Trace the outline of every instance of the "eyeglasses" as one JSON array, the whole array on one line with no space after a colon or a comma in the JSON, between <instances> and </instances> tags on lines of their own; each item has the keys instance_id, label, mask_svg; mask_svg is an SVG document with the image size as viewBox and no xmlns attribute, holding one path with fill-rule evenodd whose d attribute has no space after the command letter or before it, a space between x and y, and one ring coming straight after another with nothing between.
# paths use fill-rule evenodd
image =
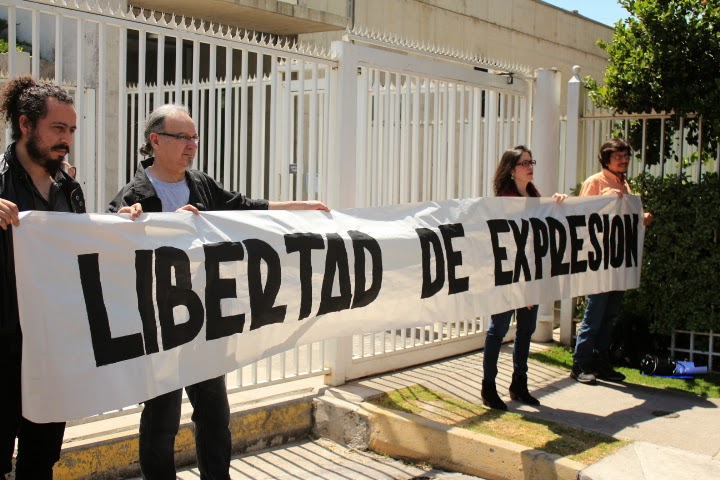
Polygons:
<instances>
[{"instance_id":1,"label":"eyeglasses","mask_svg":"<svg viewBox=\"0 0 720 480\"><path fill-rule=\"evenodd\" d=\"M619 160L628 160L630 159L630 155L626 153L613 153L611 156L612 159Z\"/></svg>"},{"instance_id":2,"label":"eyeglasses","mask_svg":"<svg viewBox=\"0 0 720 480\"><path fill-rule=\"evenodd\" d=\"M164 132L154 132L160 135L170 137L186 142L192 141L199 144L199 136L195 135L191 136L183 133L178 133L176 134Z\"/></svg>"},{"instance_id":3,"label":"eyeglasses","mask_svg":"<svg viewBox=\"0 0 720 480\"><path fill-rule=\"evenodd\" d=\"M537 163L537 161L535 160L524 160L526 161L518 162L517 165L527 168L531 166L535 166Z\"/></svg>"}]
</instances>

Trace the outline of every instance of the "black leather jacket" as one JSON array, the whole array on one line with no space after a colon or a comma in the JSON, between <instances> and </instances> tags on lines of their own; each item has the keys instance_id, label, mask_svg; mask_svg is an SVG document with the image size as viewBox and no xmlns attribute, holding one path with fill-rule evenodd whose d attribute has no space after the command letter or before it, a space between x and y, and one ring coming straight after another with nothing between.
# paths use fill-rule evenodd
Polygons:
<instances>
[{"instance_id":1,"label":"black leather jacket","mask_svg":"<svg viewBox=\"0 0 720 480\"><path fill-rule=\"evenodd\" d=\"M224 190L222 185L203 172L189 168L186 172L186 179L190 192L189 203L202 211L237 210L267 210L269 204L267 200L259 200L251 199L239 193ZM138 203L142 205L143 213L162 212L162 203L145 171L154 161L154 157L150 157L141 162L133 179L124 187L120 191L108 206L107 213L116 213L120 208Z\"/></svg>"},{"instance_id":2,"label":"black leather jacket","mask_svg":"<svg viewBox=\"0 0 720 480\"><path fill-rule=\"evenodd\" d=\"M12 226L5 230L0 229L0 348L16 350L20 348L21 342L21 335L18 312L12 236ZM37 210L36 199L30 178L15 156L15 143L12 143L0 158L0 197L15 203L20 211ZM86 209L84 196L80 184L64 172L60 171L56 176L56 181L65 195L72 211L76 213L85 213Z\"/></svg>"}]
</instances>

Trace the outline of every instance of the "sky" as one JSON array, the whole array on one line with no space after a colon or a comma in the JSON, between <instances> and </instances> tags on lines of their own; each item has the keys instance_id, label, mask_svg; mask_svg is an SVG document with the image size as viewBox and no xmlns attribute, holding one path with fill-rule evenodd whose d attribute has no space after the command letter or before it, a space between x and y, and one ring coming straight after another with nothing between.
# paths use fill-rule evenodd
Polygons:
<instances>
[{"instance_id":1,"label":"sky","mask_svg":"<svg viewBox=\"0 0 720 480\"><path fill-rule=\"evenodd\" d=\"M579 14L612 27L616 21L625 18L629 16L628 12L619 4L617 0L541 0L545 2L570 11L577 10Z\"/></svg>"}]
</instances>

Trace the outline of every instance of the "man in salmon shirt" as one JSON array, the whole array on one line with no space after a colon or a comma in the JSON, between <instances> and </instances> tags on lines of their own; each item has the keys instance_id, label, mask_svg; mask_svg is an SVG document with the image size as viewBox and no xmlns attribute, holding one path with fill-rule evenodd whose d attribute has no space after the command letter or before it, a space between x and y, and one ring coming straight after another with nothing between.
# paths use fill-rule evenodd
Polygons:
<instances>
[{"instance_id":1,"label":"man in salmon shirt","mask_svg":"<svg viewBox=\"0 0 720 480\"><path fill-rule=\"evenodd\" d=\"M571 377L579 382L587 384L595 384L597 379L620 382L626 378L623 374L614 370L610 362L608 349L609 349L613 324L622 304L624 291L609 291L588 296L587 307L577 336ZM603 168L600 172L589 177L582 185L580 196L608 195L617 195L620 199L625 194L632 193L626 178L630 156L630 147L624 140L615 138L606 142L601 146L598 158ZM645 212L642 225L647 226L652 222L652 214Z\"/></svg>"}]
</instances>

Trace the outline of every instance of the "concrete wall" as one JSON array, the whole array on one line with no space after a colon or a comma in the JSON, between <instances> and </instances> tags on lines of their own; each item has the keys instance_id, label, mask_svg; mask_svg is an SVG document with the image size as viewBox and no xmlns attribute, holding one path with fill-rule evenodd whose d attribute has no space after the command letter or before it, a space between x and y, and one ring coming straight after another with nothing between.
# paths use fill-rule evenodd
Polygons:
<instances>
[{"instance_id":1,"label":"concrete wall","mask_svg":"<svg viewBox=\"0 0 720 480\"><path fill-rule=\"evenodd\" d=\"M572 65L581 65L583 74L602 80L608 55L596 45L598 39L612 40L612 28L537 0L356 0L354 22L356 28L362 27L399 35L404 38L483 55L488 58L527 66L531 69L544 68L557 68L561 73L562 92L561 109L565 112L566 84L572 74ZM331 41L340 39L342 32L300 35L299 40L329 46ZM348 8L345 1L305 0L310 8Z\"/></svg>"}]
</instances>

